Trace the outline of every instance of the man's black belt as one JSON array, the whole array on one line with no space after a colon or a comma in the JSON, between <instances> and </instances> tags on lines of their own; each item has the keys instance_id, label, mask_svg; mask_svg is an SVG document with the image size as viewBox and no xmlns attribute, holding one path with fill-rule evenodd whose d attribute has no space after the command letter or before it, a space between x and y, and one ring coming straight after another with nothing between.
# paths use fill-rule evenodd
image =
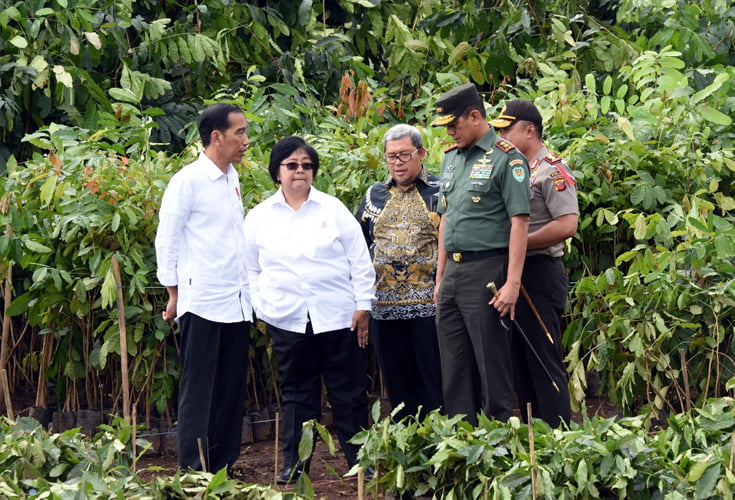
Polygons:
<instances>
[{"instance_id":1,"label":"man's black belt","mask_svg":"<svg viewBox=\"0 0 735 500\"><path fill-rule=\"evenodd\" d=\"M504 255L508 254L508 248L496 248L498 249L493 249L478 251L464 251L448 252L449 258L457 263L468 262L485 258Z\"/></svg>"}]
</instances>

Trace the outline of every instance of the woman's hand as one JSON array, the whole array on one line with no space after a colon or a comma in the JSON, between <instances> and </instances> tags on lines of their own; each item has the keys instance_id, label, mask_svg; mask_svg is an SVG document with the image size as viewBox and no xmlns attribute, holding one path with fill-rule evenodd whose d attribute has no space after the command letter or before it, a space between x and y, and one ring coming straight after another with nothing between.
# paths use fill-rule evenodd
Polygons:
<instances>
[{"instance_id":1,"label":"woman's hand","mask_svg":"<svg viewBox=\"0 0 735 500\"><path fill-rule=\"evenodd\" d=\"M369 311L361 311L359 310L354 313L350 330L353 331L357 330L358 347L364 348L367 346L369 333L368 331L369 317Z\"/></svg>"}]
</instances>

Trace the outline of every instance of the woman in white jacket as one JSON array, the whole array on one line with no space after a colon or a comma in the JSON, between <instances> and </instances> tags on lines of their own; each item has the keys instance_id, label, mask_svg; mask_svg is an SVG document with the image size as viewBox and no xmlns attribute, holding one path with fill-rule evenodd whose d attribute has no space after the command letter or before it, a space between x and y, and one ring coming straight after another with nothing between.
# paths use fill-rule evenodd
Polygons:
<instances>
[{"instance_id":1,"label":"woman in white jacket","mask_svg":"<svg viewBox=\"0 0 735 500\"><path fill-rule=\"evenodd\" d=\"M347 208L336 198L321 192L311 185L319 167L318 152L300 137L290 136L279 141L272 149L268 171L279 188L277 192L251 210L245 220L245 256L251 296L257 317L266 324L281 376L284 467L277 479L282 484L295 480L309 465L298 461L298 447L303 422L321 417L321 379L324 378L338 436L349 466L356 464L357 447L346 442L368 423L364 349L368 340L368 316L374 296L375 273L359 224Z\"/></svg>"}]
</instances>

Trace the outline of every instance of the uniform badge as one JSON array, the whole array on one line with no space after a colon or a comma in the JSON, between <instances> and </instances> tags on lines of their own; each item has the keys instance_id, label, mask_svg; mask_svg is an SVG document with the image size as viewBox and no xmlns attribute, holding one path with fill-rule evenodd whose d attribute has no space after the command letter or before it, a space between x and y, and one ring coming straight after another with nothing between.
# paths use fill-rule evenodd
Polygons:
<instances>
[{"instance_id":1,"label":"uniform badge","mask_svg":"<svg viewBox=\"0 0 735 500\"><path fill-rule=\"evenodd\" d=\"M554 187L556 191L563 191L566 189L567 185L565 180L564 177L557 177L559 178L554 178Z\"/></svg>"},{"instance_id":2,"label":"uniform badge","mask_svg":"<svg viewBox=\"0 0 735 500\"><path fill-rule=\"evenodd\" d=\"M493 168L492 164L481 162L483 163L473 164L469 177L471 179L489 179L491 175Z\"/></svg>"},{"instance_id":3,"label":"uniform badge","mask_svg":"<svg viewBox=\"0 0 735 500\"><path fill-rule=\"evenodd\" d=\"M511 143L503 139L499 139L495 144L498 148L507 153L508 152L515 148L515 146Z\"/></svg>"},{"instance_id":4,"label":"uniform badge","mask_svg":"<svg viewBox=\"0 0 735 500\"><path fill-rule=\"evenodd\" d=\"M521 167L514 167L512 170L512 174L516 181L521 182L525 181L525 170Z\"/></svg>"},{"instance_id":5,"label":"uniform badge","mask_svg":"<svg viewBox=\"0 0 735 500\"><path fill-rule=\"evenodd\" d=\"M479 203L481 199L480 197L474 196L471 198L474 203Z\"/></svg>"},{"instance_id":6,"label":"uniform badge","mask_svg":"<svg viewBox=\"0 0 735 500\"><path fill-rule=\"evenodd\" d=\"M443 194L440 201L443 208L446 208L447 205L446 198Z\"/></svg>"},{"instance_id":7,"label":"uniform badge","mask_svg":"<svg viewBox=\"0 0 735 500\"><path fill-rule=\"evenodd\" d=\"M521 165L523 164L523 160L519 159L514 159L509 162L509 165L513 166L517 165Z\"/></svg>"}]
</instances>

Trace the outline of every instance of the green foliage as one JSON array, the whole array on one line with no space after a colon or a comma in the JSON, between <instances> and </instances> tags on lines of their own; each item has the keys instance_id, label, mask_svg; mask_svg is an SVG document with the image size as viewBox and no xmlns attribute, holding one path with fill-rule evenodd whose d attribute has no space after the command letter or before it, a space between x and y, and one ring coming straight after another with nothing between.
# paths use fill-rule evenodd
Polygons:
<instances>
[{"instance_id":1,"label":"green foliage","mask_svg":"<svg viewBox=\"0 0 735 500\"><path fill-rule=\"evenodd\" d=\"M409 416L397 422L388 417L356 436L353 441L362 445L359 455L359 466L366 467L372 464L381 472L367 488L372 488L378 480L383 491L457 499L494 498L655 498L732 498L735 481L731 467L732 434L735 429L735 399L724 398L710 401L700 410L670 416L666 428L652 432L646 427L644 418L585 418L581 424L573 423L569 429L553 429L540 419L533 422L533 443L530 429L515 417L504 423L481 417L476 428L456 417L449 418L434 411L421 420Z\"/></svg>"},{"instance_id":2,"label":"green foliage","mask_svg":"<svg viewBox=\"0 0 735 500\"><path fill-rule=\"evenodd\" d=\"M100 431L92 438L87 438L74 429L58 434L48 434L35 419L23 417L14 422L4 419L0 425L0 492L5 499L50 499L85 498L91 499L134 498L155 500L192 498L215 499L282 499L283 495L267 487L245 484L228 479L224 469L214 474L198 472L183 474L179 471L168 477L154 477L149 483L135 473L135 463L151 444L137 438L133 444L133 428L119 417L110 425L100 426Z\"/></svg>"},{"instance_id":3,"label":"green foliage","mask_svg":"<svg viewBox=\"0 0 735 500\"><path fill-rule=\"evenodd\" d=\"M160 292L153 291L155 263L151 242L155 233L157 209L165 179L164 174L167 163L145 152L146 128L118 129L111 133L102 130L91 135L88 131L53 125L28 136L26 140L48 153L44 156L37 154L24 166L11 165L2 192L2 221L7 229L2 239L2 260L16 265L23 271L15 283L15 297L8 310L9 315L27 318L29 325L43 329L41 333L54 336L60 343L49 366L48 378L57 378L57 394L68 397L66 405L79 406L73 385L78 380L85 380L88 407L99 408L108 402L99 391L104 372L120 352L118 323L115 319L117 290L111 267L112 255L118 258L124 278L128 343L128 354L133 357L132 371L133 385L140 389L151 383L148 375L163 358L177 359L168 339L172 331L159 317ZM172 392L177 370L164 366L154 384L167 386L154 402L162 412ZM126 151L116 144L121 136L141 138Z\"/></svg>"},{"instance_id":4,"label":"green foliage","mask_svg":"<svg viewBox=\"0 0 735 500\"><path fill-rule=\"evenodd\" d=\"M158 201L170 175L194 157L194 117L203 105L215 100L233 101L247 110L252 147L241 173L243 203L250 208L276 190L266 171L270 147L287 134L301 134L318 148L322 166L314 184L354 209L368 186L387 175L381 156L381 136L394 122L409 122L421 127L429 154L425 165L436 174L449 139L442 128L428 127L438 93L459 83L475 81L488 99L491 114L509 97L534 99L544 115L546 142L576 170L581 211L579 231L568 246L565 260L573 282L565 341L574 405L583 404L589 371L599 371L602 391L629 413L643 410L652 419L724 393L723 382L733 374L733 259L735 67L735 8L723 0L705 0L694 5L678 0L608 2L465 2L371 0L203 2L183 6L165 2L114 0L37 0L6 3L0 16L0 167L8 164L0 197L0 218L8 230L0 238L3 277L13 268L14 299L8 310L18 328L55 340L45 378L54 381L67 406L98 405L116 401L120 383L114 375L119 348L111 258L115 254L122 264L135 399L164 412L174 392L178 369L174 339L158 313L164 292L156 287L152 246ZM275 391L275 381L259 379L273 368L265 337L256 333L251 358L254 393ZM13 361L28 381L37 379L40 361L36 339L21 338Z\"/></svg>"}]
</instances>

